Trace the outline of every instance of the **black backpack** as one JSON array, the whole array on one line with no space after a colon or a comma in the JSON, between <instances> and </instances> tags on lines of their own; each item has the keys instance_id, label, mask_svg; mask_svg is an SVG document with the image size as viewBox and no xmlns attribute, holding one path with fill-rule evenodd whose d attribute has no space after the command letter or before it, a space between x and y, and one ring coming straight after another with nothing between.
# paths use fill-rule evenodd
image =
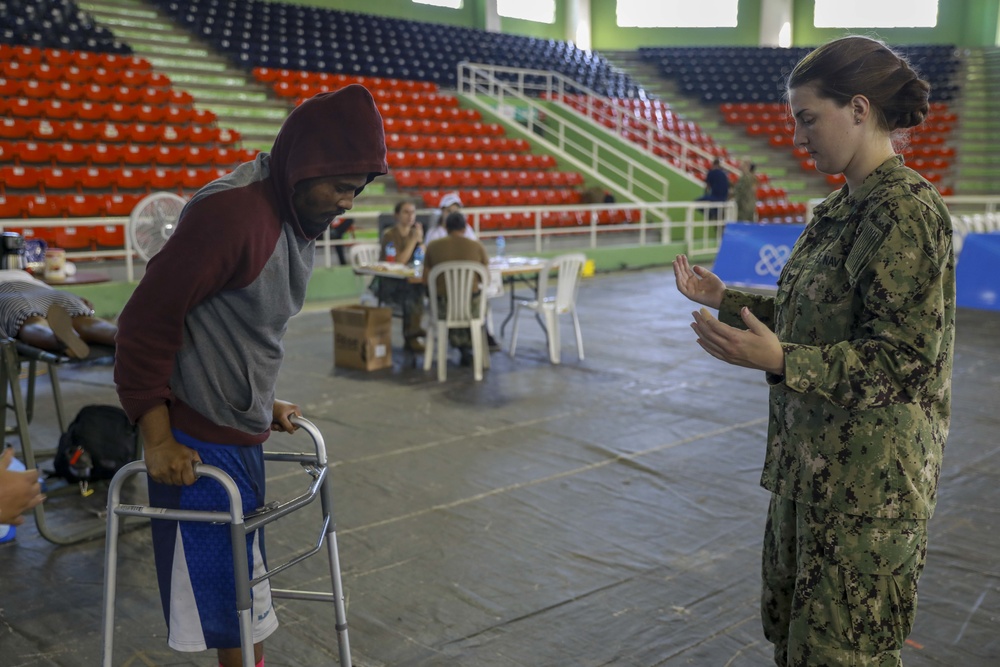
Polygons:
<instances>
[{"instance_id":1,"label":"black backpack","mask_svg":"<svg viewBox=\"0 0 1000 667\"><path fill-rule=\"evenodd\" d=\"M110 479L125 464L136 459L138 438L136 429L120 407L107 405L89 405L82 408L60 439L54 461L55 474L72 482Z\"/></svg>"}]
</instances>

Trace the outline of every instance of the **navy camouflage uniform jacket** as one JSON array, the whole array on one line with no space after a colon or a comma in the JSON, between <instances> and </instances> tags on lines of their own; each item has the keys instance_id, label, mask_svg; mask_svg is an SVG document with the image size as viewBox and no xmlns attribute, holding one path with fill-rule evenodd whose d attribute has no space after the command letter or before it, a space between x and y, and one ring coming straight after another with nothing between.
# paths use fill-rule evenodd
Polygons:
<instances>
[{"instance_id":1,"label":"navy camouflage uniform jacket","mask_svg":"<svg viewBox=\"0 0 1000 667\"><path fill-rule=\"evenodd\" d=\"M744 305L776 333L786 355L784 376L767 375L770 386L768 443L761 485L778 496L848 514L888 518L927 519L933 512L944 447L949 427L955 311L955 278L951 218L936 189L894 155L869 175L854 194L843 188L816 207L813 218L794 247L781 274L775 297L755 295L727 289L720 307L720 320L743 327L739 312Z\"/></svg>"}]
</instances>

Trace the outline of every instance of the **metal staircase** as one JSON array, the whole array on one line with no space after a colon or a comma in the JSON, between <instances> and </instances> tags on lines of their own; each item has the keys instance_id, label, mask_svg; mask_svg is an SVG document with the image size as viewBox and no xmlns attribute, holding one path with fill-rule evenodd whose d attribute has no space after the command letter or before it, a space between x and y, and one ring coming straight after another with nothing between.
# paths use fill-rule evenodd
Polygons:
<instances>
[{"instance_id":1,"label":"metal staircase","mask_svg":"<svg viewBox=\"0 0 1000 667\"><path fill-rule=\"evenodd\" d=\"M637 51L601 51L609 62L631 75L634 80L648 92L667 103L682 117L695 123L714 138L717 144L726 148L730 156L735 159L750 159L758 165L758 172L766 174L770 179L770 185L786 189L789 201L800 202L819 197L825 197L832 189L826 182L823 176L815 172L803 172L796 159L789 151L779 151L768 144L766 138L748 136L741 127L735 127L725 124L718 106L711 107L680 93L674 82L661 74L656 66L644 60Z\"/></svg>"}]
</instances>

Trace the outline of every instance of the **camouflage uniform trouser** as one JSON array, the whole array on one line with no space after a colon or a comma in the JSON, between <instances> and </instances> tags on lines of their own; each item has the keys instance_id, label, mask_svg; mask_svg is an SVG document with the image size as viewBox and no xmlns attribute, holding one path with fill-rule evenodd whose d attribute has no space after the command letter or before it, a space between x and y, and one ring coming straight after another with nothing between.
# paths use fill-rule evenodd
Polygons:
<instances>
[{"instance_id":1,"label":"camouflage uniform trouser","mask_svg":"<svg viewBox=\"0 0 1000 667\"><path fill-rule=\"evenodd\" d=\"M833 512L772 496L769 508L763 548L761 613L765 636L774 644L775 664L781 667L896 667L901 665L900 650L912 627L916 608L917 584L926 556L926 521L862 517Z\"/></svg>"}]
</instances>

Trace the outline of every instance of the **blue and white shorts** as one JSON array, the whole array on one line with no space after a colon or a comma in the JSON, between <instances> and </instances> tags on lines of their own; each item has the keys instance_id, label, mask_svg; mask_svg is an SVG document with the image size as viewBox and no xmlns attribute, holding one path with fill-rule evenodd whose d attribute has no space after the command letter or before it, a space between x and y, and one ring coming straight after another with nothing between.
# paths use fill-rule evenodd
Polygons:
<instances>
[{"instance_id":1,"label":"blue and white shorts","mask_svg":"<svg viewBox=\"0 0 1000 667\"><path fill-rule=\"evenodd\" d=\"M174 650L190 652L241 646L232 560L232 546L229 524L152 520L152 536L160 595L168 627L168 644ZM265 476L262 446L238 446L202 442L174 429L173 434L178 442L198 451L203 463L220 468L231 476L240 490L244 515L264 505ZM177 509L211 511L230 511L228 497L221 485L209 478L201 478L192 486L164 485L148 479L150 506ZM260 643L277 629L278 623L272 604L269 581L265 580L252 588L253 642ZM256 577L264 573L266 566L263 529L248 535L246 545L251 576Z\"/></svg>"}]
</instances>

